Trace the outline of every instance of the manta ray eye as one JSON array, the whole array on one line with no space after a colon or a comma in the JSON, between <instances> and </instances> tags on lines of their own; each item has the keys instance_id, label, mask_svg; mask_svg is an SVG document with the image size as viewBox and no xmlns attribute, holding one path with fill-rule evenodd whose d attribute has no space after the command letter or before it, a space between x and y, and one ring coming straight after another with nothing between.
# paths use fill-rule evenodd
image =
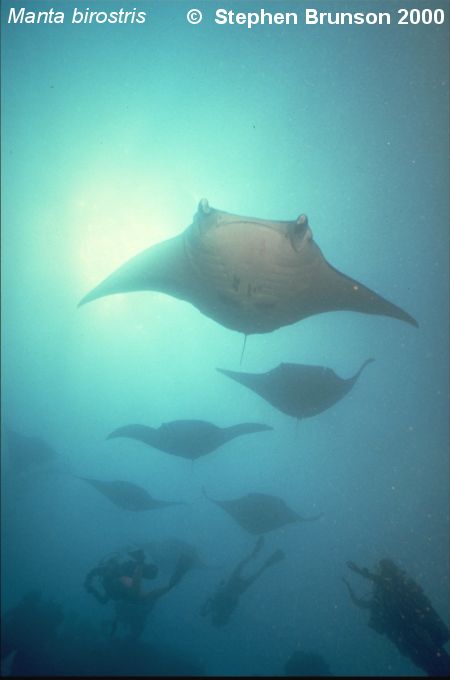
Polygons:
<instances>
[{"instance_id":1,"label":"manta ray eye","mask_svg":"<svg viewBox=\"0 0 450 680\"><path fill-rule=\"evenodd\" d=\"M307 227L308 225L308 219L306 215L305 214L301 214L297 219L295 224L301 227Z\"/></svg>"},{"instance_id":2,"label":"manta ray eye","mask_svg":"<svg viewBox=\"0 0 450 680\"><path fill-rule=\"evenodd\" d=\"M202 198L200 201L199 206L199 211L201 211L205 214L209 214L210 212L210 207L207 199L206 198Z\"/></svg>"},{"instance_id":3,"label":"manta ray eye","mask_svg":"<svg viewBox=\"0 0 450 680\"><path fill-rule=\"evenodd\" d=\"M293 224L292 232L295 237L299 236L303 236L307 230L309 226L307 217L305 214L301 214Z\"/></svg>"},{"instance_id":4,"label":"manta ray eye","mask_svg":"<svg viewBox=\"0 0 450 680\"><path fill-rule=\"evenodd\" d=\"M309 230L308 219L306 215L303 214L298 217L296 221L290 223L289 235L291 243L293 249L299 252L304 244L305 240L309 240L309 236L310 232Z\"/></svg>"}]
</instances>

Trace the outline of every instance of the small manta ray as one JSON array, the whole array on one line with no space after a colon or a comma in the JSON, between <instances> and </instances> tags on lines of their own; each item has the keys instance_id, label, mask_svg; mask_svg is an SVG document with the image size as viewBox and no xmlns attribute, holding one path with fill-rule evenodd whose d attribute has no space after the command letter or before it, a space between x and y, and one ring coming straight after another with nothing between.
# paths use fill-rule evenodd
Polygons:
<instances>
[{"instance_id":1,"label":"small manta ray","mask_svg":"<svg viewBox=\"0 0 450 680\"><path fill-rule=\"evenodd\" d=\"M157 430L143 425L133 424L116 429L108 435L107 439L119 437L130 437L172 455L194 460L209 453L238 436L262 431L273 430L270 426L254 423L244 423L222 428L208 422L199 420L180 420L162 424Z\"/></svg>"},{"instance_id":2,"label":"small manta ray","mask_svg":"<svg viewBox=\"0 0 450 680\"><path fill-rule=\"evenodd\" d=\"M294 221L273 221L235 215L210 207L206 199L202 199L191 225L177 236L152 246L129 260L98 285L81 300L79 306L108 295L138 291L158 291L189 302L206 315L227 328L247 334L266 333L313 315L329 311L346 310L393 317L418 327L417 322L406 312L355 280L338 271L328 263L314 241L307 217L303 213Z\"/></svg>"},{"instance_id":3,"label":"small manta ray","mask_svg":"<svg viewBox=\"0 0 450 680\"><path fill-rule=\"evenodd\" d=\"M43 440L36 437L23 435L8 428L5 428L6 443L6 447L8 455L8 463L11 470L21 471L37 464L43 464L58 458L58 453L48 444Z\"/></svg>"},{"instance_id":4,"label":"small manta ray","mask_svg":"<svg viewBox=\"0 0 450 680\"><path fill-rule=\"evenodd\" d=\"M250 493L240 498L223 501L213 499L207 495L206 491L203 487L203 492L207 499L222 507L243 529L252 534L259 535L277 529L290 523L301 521L313 521L321 518L322 514L309 517L302 517L288 506L282 499L274 496L262 493Z\"/></svg>"},{"instance_id":5,"label":"small manta ray","mask_svg":"<svg viewBox=\"0 0 450 680\"><path fill-rule=\"evenodd\" d=\"M185 504L180 502L163 501L152 498L146 490L139 486L127 481L102 481L78 476L77 478L86 482L92 486L117 506L130 511L144 511L153 510L174 505Z\"/></svg>"},{"instance_id":6,"label":"small manta ray","mask_svg":"<svg viewBox=\"0 0 450 680\"><path fill-rule=\"evenodd\" d=\"M284 363L265 373L257 374L233 371L217 368L218 371L242 384L255 392L273 406L284 413L298 419L314 416L328 409L346 395L352 388L366 365L374 361L374 359L367 359L353 377L346 379L340 378L331 368L298 364Z\"/></svg>"}]
</instances>

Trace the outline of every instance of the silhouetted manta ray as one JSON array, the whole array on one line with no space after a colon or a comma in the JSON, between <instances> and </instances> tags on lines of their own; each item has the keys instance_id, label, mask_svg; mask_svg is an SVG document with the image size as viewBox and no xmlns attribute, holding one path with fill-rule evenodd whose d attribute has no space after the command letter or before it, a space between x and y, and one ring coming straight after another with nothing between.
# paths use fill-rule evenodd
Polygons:
<instances>
[{"instance_id":1,"label":"silhouetted manta ray","mask_svg":"<svg viewBox=\"0 0 450 680\"><path fill-rule=\"evenodd\" d=\"M185 504L180 502L163 501L152 498L146 490L139 486L127 481L103 481L82 477L77 477L92 486L112 502L116 505L124 509L134 511L142 511L153 510L174 505Z\"/></svg>"},{"instance_id":2,"label":"silhouetted manta ray","mask_svg":"<svg viewBox=\"0 0 450 680\"><path fill-rule=\"evenodd\" d=\"M253 534L262 534L277 529L290 523L301 521L313 521L322 517L322 514L309 517L302 517L288 506L282 499L272 495L261 493L250 493L242 497L235 499L223 501L212 499L203 487L203 492L206 497L224 510L245 530Z\"/></svg>"},{"instance_id":3,"label":"silhouetted manta ray","mask_svg":"<svg viewBox=\"0 0 450 680\"><path fill-rule=\"evenodd\" d=\"M146 290L159 291L189 302L207 316L226 327L246 334L265 333L318 313L340 310L347 310L393 317L417 326L417 322L407 313L360 283L339 272L328 263L315 243L306 216L302 215L295 221L274 221L238 216L210 207L206 199L202 199L192 223L186 230L177 236L148 248L126 262L84 297L79 305L107 295Z\"/></svg>"},{"instance_id":4,"label":"silhouetted manta ray","mask_svg":"<svg viewBox=\"0 0 450 680\"><path fill-rule=\"evenodd\" d=\"M48 461L56 459L58 456L57 452L48 444L43 440L37 437L23 435L9 428L5 428L5 434L10 468L18 471L26 468L31 465L44 463Z\"/></svg>"},{"instance_id":5,"label":"silhouetted manta ray","mask_svg":"<svg viewBox=\"0 0 450 680\"><path fill-rule=\"evenodd\" d=\"M273 406L284 413L299 419L316 415L329 408L347 394L352 388L366 365L375 360L369 358L352 378L346 379L340 378L332 369L320 366L313 366L298 364L283 363L274 369L265 373L257 374L233 371L217 368L218 371L242 384L255 392Z\"/></svg>"},{"instance_id":6,"label":"silhouetted manta ray","mask_svg":"<svg viewBox=\"0 0 450 680\"><path fill-rule=\"evenodd\" d=\"M222 428L208 422L199 420L177 420L169 423L165 423L156 429L142 425L133 424L118 428L108 435L107 439L119 437L128 437L142 442L148 445L170 454L194 460L209 453L238 436L262 431L273 430L270 426L254 423L244 423Z\"/></svg>"}]
</instances>

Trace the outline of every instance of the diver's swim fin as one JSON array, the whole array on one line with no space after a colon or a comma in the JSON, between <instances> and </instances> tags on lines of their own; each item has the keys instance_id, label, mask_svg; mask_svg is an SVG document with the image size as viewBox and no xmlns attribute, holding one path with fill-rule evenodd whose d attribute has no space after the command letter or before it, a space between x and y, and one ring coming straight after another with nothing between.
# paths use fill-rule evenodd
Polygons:
<instances>
[{"instance_id":1,"label":"diver's swim fin","mask_svg":"<svg viewBox=\"0 0 450 680\"><path fill-rule=\"evenodd\" d=\"M285 559L286 556L283 550L279 549L270 556L267 560L265 564L266 568L267 567L271 566Z\"/></svg>"},{"instance_id":2,"label":"diver's swim fin","mask_svg":"<svg viewBox=\"0 0 450 680\"><path fill-rule=\"evenodd\" d=\"M169 582L169 587L171 588L178 584L183 577L191 568L193 564L193 558L189 555L184 554L180 556L173 574L172 575Z\"/></svg>"}]
</instances>

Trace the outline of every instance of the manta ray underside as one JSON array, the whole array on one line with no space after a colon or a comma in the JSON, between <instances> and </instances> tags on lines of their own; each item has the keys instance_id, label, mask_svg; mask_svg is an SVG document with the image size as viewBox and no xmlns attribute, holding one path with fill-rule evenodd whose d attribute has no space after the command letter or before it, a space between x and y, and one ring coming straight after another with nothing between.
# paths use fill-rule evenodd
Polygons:
<instances>
[{"instance_id":1,"label":"manta ray underside","mask_svg":"<svg viewBox=\"0 0 450 680\"><path fill-rule=\"evenodd\" d=\"M89 484L107 498L115 505L124 509L136 512L141 511L145 511L158 509L174 505L185 504L180 502L163 501L154 498L143 488L131 482L119 480L115 481L104 481L83 477L77 477Z\"/></svg>"},{"instance_id":2,"label":"manta ray underside","mask_svg":"<svg viewBox=\"0 0 450 680\"><path fill-rule=\"evenodd\" d=\"M406 312L357 281L338 271L328 263L314 240L306 215L300 215L296 221L273 221L235 215L210 207L206 199L202 199L192 224L177 236L146 249L121 266L82 299L80 305L108 295L138 291L159 291L189 302L207 316L226 327L246 334L265 333L296 322L309 316L329 311L346 310L393 317L417 326L417 322Z\"/></svg>"},{"instance_id":3,"label":"manta ray underside","mask_svg":"<svg viewBox=\"0 0 450 680\"><path fill-rule=\"evenodd\" d=\"M253 391L283 413L299 419L307 417L312 417L328 409L348 394L355 384L365 367L375 360L369 359L364 362L356 373L350 378L345 379L338 376L332 369L322 366L316 366L288 363L284 363L265 373L258 374L232 371L218 368L218 371Z\"/></svg>"},{"instance_id":4,"label":"manta ray underside","mask_svg":"<svg viewBox=\"0 0 450 680\"><path fill-rule=\"evenodd\" d=\"M283 499L275 496L263 493L249 493L244 496L230 500L219 500L211 498L203 488L205 497L227 512L243 529L252 534L259 535L282 527L291 523L305 521L314 521L321 518L322 514L307 517L303 517L287 505Z\"/></svg>"},{"instance_id":5,"label":"manta ray underside","mask_svg":"<svg viewBox=\"0 0 450 680\"><path fill-rule=\"evenodd\" d=\"M228 427L219 427L206 421L196 420L178 420L163 424L157 429L138 424L126 425L115 430L108 435L108 439L123 437L131 438L169 454L193 460L210 453L235 438L248 434L271 430L271 427L257 423L242 423Z\"/></svg>"}]
</instances>

